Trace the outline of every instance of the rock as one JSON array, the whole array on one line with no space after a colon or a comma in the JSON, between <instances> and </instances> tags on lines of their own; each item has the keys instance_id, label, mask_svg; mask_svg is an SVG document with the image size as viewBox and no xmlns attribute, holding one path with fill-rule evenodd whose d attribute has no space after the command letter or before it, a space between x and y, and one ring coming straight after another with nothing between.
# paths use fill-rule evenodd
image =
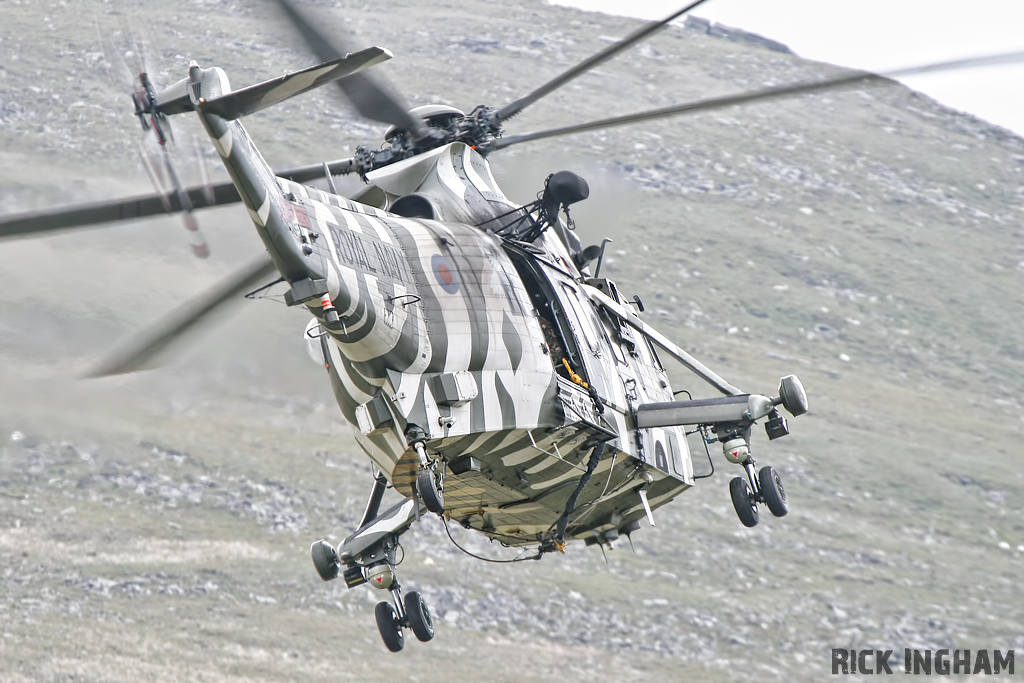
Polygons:
<instances>
[{"instance_id":1,"label":"rock","mask_svg":"<svg viewBox=\"0 0 1024 683\"><path fill-rule=\"evenodd\" d=\"M472 52L484 54L488 53L495 49L499 49L501 46L500 42L495 40L471 39L466 38L458 43L459 46Z\"/></svg>"}]
</instances>

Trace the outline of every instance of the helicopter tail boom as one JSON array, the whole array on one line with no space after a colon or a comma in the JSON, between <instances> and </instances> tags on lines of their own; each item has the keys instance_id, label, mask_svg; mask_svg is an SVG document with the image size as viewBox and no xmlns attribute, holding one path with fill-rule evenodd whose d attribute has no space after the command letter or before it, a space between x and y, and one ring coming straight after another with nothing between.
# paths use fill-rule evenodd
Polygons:
<instances>
[{"instance_id":1,"label":"helicopter tail boom","mask_svg":"<svg viewBox=\"0 0 1024 683\"><path fill-rule=\"evenodd\" d=\"M279 271L289 282L309 278L309 264L302 254L299 240L290 232L288 222L281 216L287 202L286 190L251 140L240 121L227 119L203 106L204 101L214 102L231 96L232 92L226 73L218 67L204 69L194 66L190 70L190 82L191 96L200 104L195 110L222 160L262 240Z\"/></svg>"}]
</instances>

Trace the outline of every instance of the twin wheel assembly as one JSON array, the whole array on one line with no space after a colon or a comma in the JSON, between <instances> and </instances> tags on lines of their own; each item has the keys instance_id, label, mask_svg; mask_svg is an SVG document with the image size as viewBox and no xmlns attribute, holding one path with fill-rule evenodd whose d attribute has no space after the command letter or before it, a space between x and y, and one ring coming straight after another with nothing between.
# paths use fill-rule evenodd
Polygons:
<instances>
[{"instance_id":1,"label":"twin wheel assembly","mask_svg":"<svg viewBox=\"0 0 1024 683\"><path fill-rule=\"evenodd\" d=\"M376 621L381 637L389 651L398 652L404 648L404 639L403 626L411 629L418 640L422 642L429 642L434 636L434 627L428 607L419 592L413 591L405 595L404 600L396 603L401 610L401 614L389 601L382 601L377 604L375 610Z\"/></svg>"},{"instance_id":2,"label":"twin wheel assembly","mask_svg":"<svg viewBox=\"0 0 1024 683\"><path fill-rule=\"evenodd\" d=\"M765 466L758 473L757 479L750 479L757 484L756 488L752 487L746 478L737 476L730 481L730 495L737 514L743 525L747 527L753 527L758 524L759 518L758 503L764 503L775 517L784 517L788 512L788 504L785 489L777 472L771 466ZM753 471L752 461L749 469Z\"/></svg>"},{"instance_id":3,"label":"twin wheel assembly","mask_svg":"<svg viewBox=\"0 0 1024 683\"><path fill-rule=\"evenodd\" d=\"M373 515L370 522L364 525L335 549L326 541L320 540L312 544L311 550L314 566L322 579L328 581L342 577L349 588L366 583L375 588L390 592L393 602L383 600L375 606L375 616L379 632L388 650L395 652L401 651L405 646L404 629L409 628L420 642L431 641L434 636L434 627L430 611L419 591L411 591L403 595L395 570L398 563L399 538L419 514L414 509L419 503L408 500L379 515Z\"/></svg>"},{"instance_id":4,"label":"twin wheel assembly","mask_svg":"<svg viewBox=\"0 0 1024 683\"><path fill-rule=\"evenodd\" d=\"M803 415L808 409L806 395L798 379L792 375L782 379L779 390L779 396L771 399L754 396L747 398L748 408L741 421L715 423L712 427L722 445L726 460L743 468L746 476L735 477L730 482L730 495L737 514L743 525L749 528L757 525L759 521L758 503L764 503L775 517L784 517L789 511L787 496L780 476L773 467L766 466L755 472L755 463L750 452L750 429L756 417L768 417L765 429L770 440L788 435L789 431L786 421L775 407L781 405L794 416ZM742 406L744 397L740 396L705 403L713 403L720 408L727 405Z\"/></svg>"},{"instance_id":5,"label":"twin wheel assembly","mask_svg":"<svg viewBox=\"0 0 1024 683\"><path fill-rule=\"evenodd\" d=\"M312 544L311 553L314 566L322 579L328 581L343 577L346 586L350 588L366 583L377 589L389 591L393 601L380 601L375 608L375 617L382 640L390 652L400 652L405 646L404 628L409 628L420 642L433 640L434 628L430 611L419 591L409 591L404 597L396 575L396 566L399 562L400 538L420 516L424 510L438 514L444 513L443 483L437 462L428 461L421 439L412 443L421 457L423 468L419 471L414 489L416 498L404 500L381 512L381 504L388 481L382 473L376 471L372 488L359 528L336 547L321 539Z\"/></svg>"},{"instance_id":6,"label":"twin wheel assembly","mask_svg":"<svg viewBox=\"0 0 1024 683\"><path fill-rule=\"evenodd\" d=\"M724 455L729 462L742 466L746 475L733 478L730 482L730 495L738 517L745 527L755 527L759 521L758 503L764 503L775 517L784 517L789 510L786 492L780 476L772 466L766 466L755 472L755 460L751 457L748 444L750 438L745 434L735 434L722 439Z\"/></svg>"},{"instance_id":7,"label":"twin wheel assembly","mask_svg":"<svg viewBox=\"0 0 1024 683\"><path fill-rule=\"evenodd\" d=\"M410 628L419 641L428 642L434 638L434 628L429 609L419 592L411 591L402 597L398 583L394 576L394 568L389 562L367 568L366 579L370 584L380 588L390 589L394 598L394 605L386 600L378 603L375 609L375 617L381 637L389 651L398 652L404 648L404 637L403 628ZM417 477L416 492L428 511L443 515L444 507L440 476L434 467L420 471ZM416 443L417 450L421 452L422 444Z\"/></svg>"}]
</instances>

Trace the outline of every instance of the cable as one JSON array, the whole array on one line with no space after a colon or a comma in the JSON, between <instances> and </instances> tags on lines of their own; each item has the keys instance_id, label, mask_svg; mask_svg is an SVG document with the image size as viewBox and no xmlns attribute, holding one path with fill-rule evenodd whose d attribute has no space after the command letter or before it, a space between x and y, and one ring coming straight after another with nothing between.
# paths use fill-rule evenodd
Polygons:
<instances>
[{"instance_id":1,"label":"cable","mask_svg":"<svg viewBox=\"0 0 1024 683\"><path fill-rule=\"evenodd\" d=\"M446 519L441 517L442 522L446 530L446 532L453 545L466 554L476 559L481 560L486 562L503 564L504 563L514 563L529 560L538 560L542 557L543 553L538 551L535 556L519 557L508 560L502 560L483 557L475 554L461 546L454 538L451 533Z\"/></svg>"},{"instance_id":2,"label":"cable","mask_svg":"<svg viewBox=\"0 0 1024 683\"><path fill-rule=\"evenodd\" d=\"M608 491L614 472L618 451L614 451L612 457L608 478L606 481L605 486L601 494L583 509L579 510L581 514L571 521L572 524L577 525L581 524L596 508L597 504L603 500Z\"/></svg>"},{"instance_id":3,"label":"cable","mask_svg":"<svg viewBox=\"0 0 1024 683\"><path fill-rule=\"evenodd\" d=\"M564 512L556 522L556 531L554 539L556 543L562 543L568 522L569 516L573 513L577 501L582 491L590 480L600 460L605 448L606 443L602 442L596 445L590 457L586 471L579 481L576 488L567 501Z\"/></svg>"}]
</instances>

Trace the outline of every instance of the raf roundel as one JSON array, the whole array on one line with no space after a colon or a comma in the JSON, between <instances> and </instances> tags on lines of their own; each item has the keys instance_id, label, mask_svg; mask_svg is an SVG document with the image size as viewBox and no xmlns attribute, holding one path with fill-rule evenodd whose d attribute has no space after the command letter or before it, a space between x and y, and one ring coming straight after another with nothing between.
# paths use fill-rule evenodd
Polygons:
<instances>
[{"instance_id":1,"label":"raf roundel","mask_svg":"<svg viewBox=\"0 0 1024 683\"><path fill-rule=\"evenodd\" d=\"M457 271L448 259L439 254L435 254L432 258L432 270L437 282L446 293L453 294L457 293L459 289L458 275Z\"/></svg>"}]
</instances>

